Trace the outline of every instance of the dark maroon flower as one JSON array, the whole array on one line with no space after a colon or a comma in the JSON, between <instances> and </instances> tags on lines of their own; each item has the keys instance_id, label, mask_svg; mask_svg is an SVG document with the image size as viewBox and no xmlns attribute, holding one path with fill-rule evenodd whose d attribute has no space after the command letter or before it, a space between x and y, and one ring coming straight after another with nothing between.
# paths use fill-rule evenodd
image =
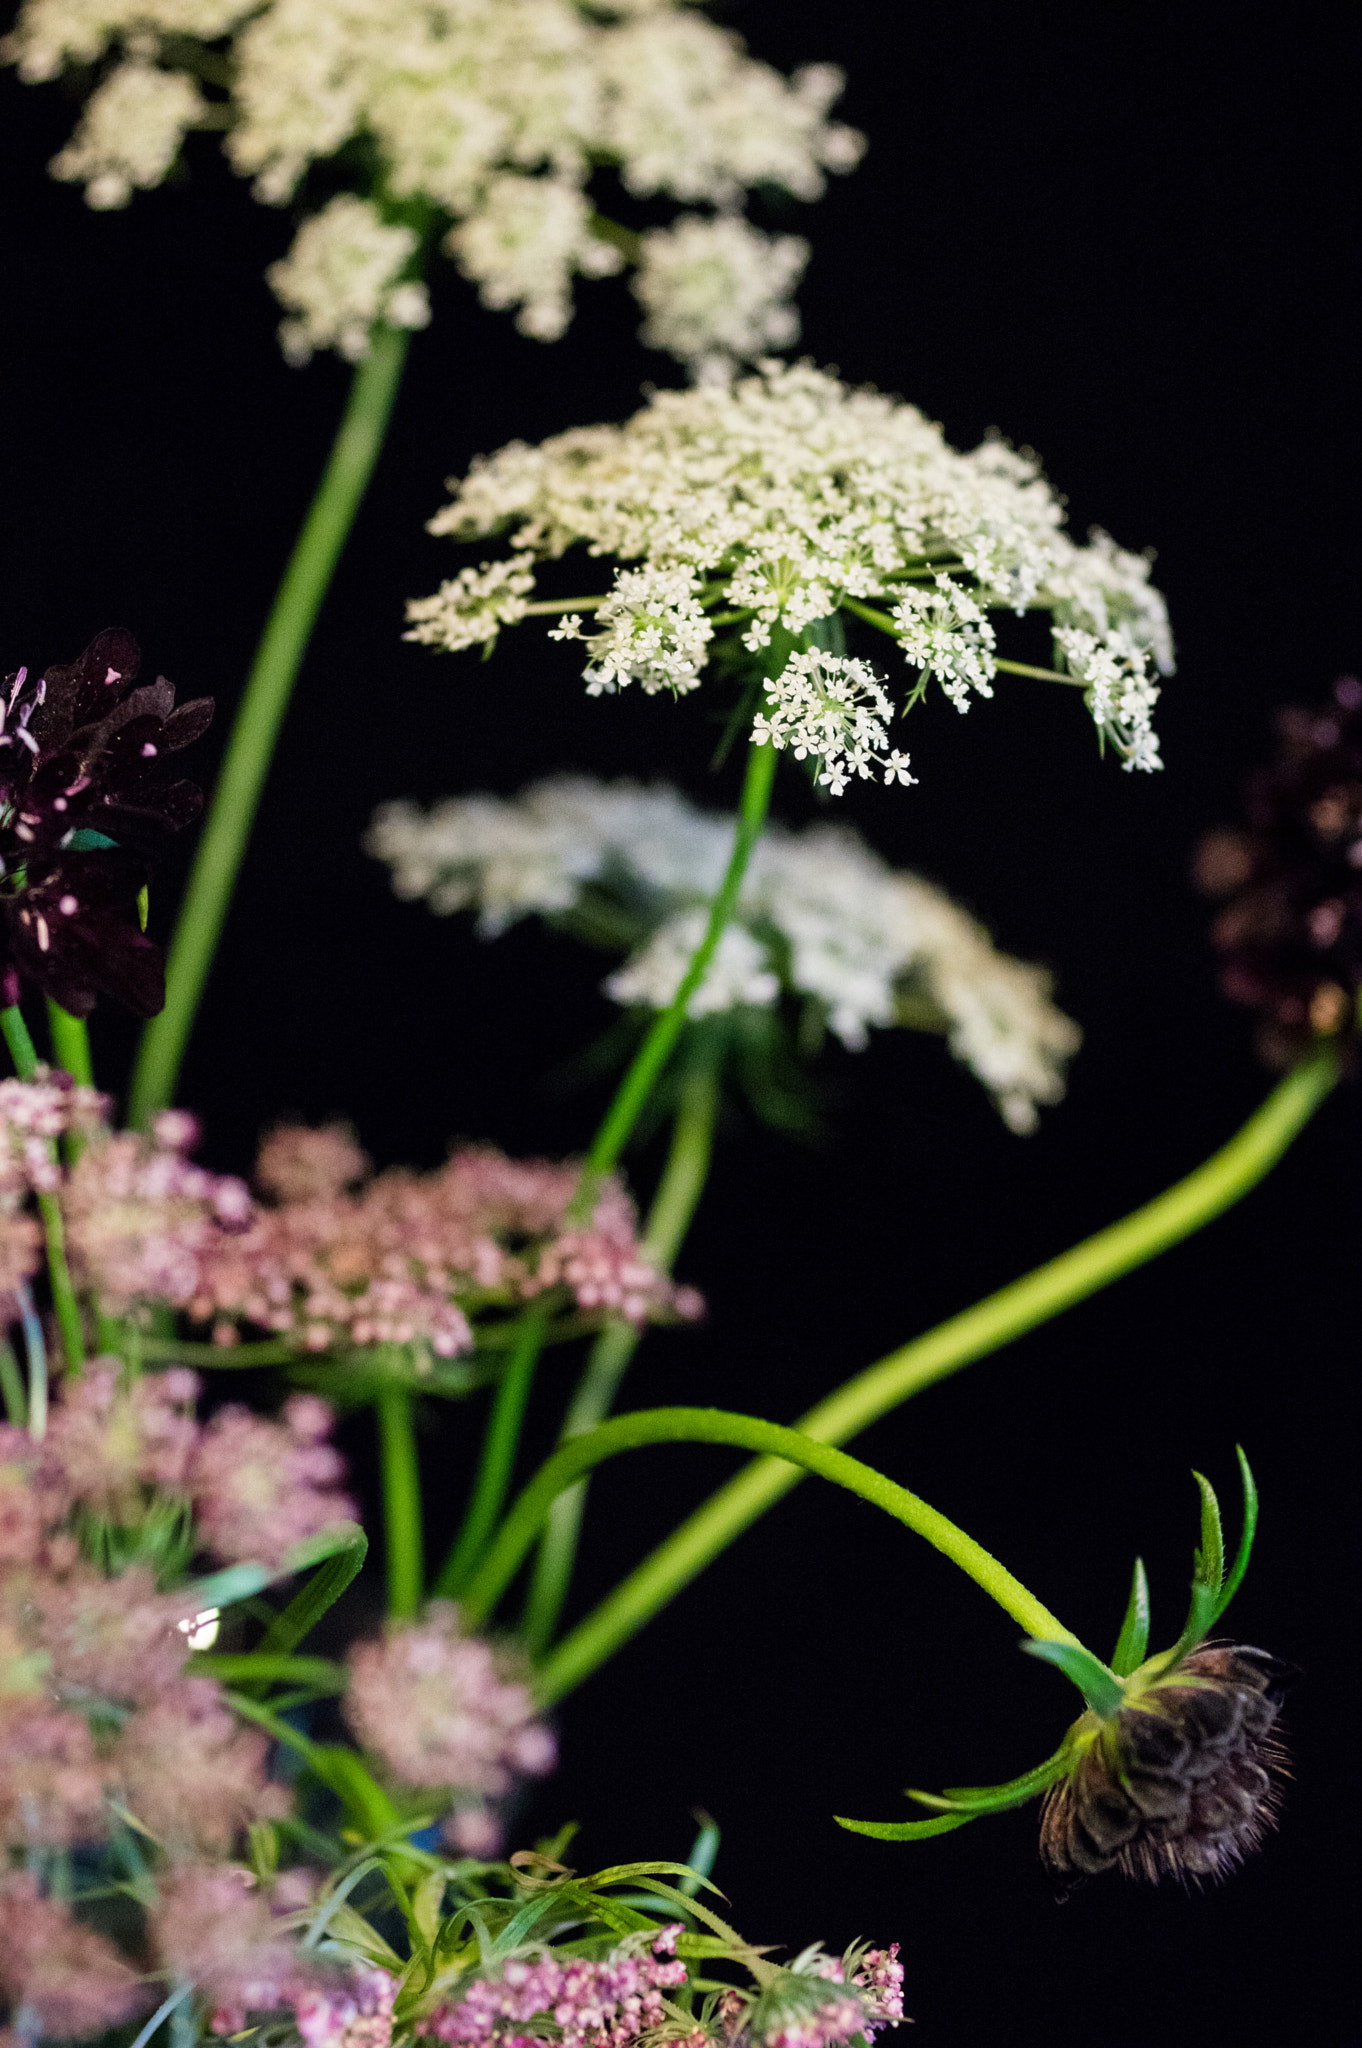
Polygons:
<instances>
[{"instance_id":1,"label":"dark maroon flower","mask_svg":"<svg viewBox=\"0 0 1362 2048\"><path fill-rule=\"evenodd\" d=\"M1336 684L1331 701L1313 711L1293 706L1278 714L1279 758L1250 781L1247 791L1248 828L1209 834L1197 850L1194 873L1200 888L1227 900L1211 931L1226 995L1263 1013L1260 1045L1272 1064L1286 1064L1308 1045L1313 1032L1355 1032L1362 977L1362 681L1346 676Z\"/></svg>"},{"instance_id":2,"label":"dark maroon flower","mask_svg":"<svg viewBox=\"0 0 1362 2048\"><path fill-rule=\"evenodd\" d=\"M102 993L148 1018L164 1004L164 957L142 931L137 903L164 840L199 815L203 795L194 783L166 779L163 759L200 736L212 719L213 701L204 697L175 708L175 691L164 678L136 688L141 651L128 632L114 628L99 634L74 664L51 667L35 682L24 668L0 684L0 999L17 1003L22 982L36 985L74 1015L87 1016Z\"/></svg>"},{"instance_id":3,"label":"dark maroon flower","mask_svg":"<svg viewBox=\"0 0 1362 2048\"><path fill-rule=\"evenodd\" d=\"M1117 1867L1128 1876L1155 1882L1168 1875L1192 1880L1223 1877L1259 1845L1275 1814L1285 1759L1277 1722L1282 1690L1291 1670L1260 1650L1241 1645L1202 1646L1147 1682L1127 1681L1127 1702L1108 1720L1089 1712L1071 1731L1069 1769L1047 1794L1041 1825L1041 1858L1051 1876L1066 1883Z\"/></svg>"}]
</instances>

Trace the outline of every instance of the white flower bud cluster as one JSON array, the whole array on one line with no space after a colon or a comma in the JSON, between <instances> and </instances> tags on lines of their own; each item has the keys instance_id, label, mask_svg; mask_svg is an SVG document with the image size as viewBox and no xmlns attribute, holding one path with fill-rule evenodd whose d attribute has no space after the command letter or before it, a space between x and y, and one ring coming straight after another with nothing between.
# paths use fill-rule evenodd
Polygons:
<instances>
[{"instance_id":1,"label":"white flower bud cluster","mask_svg":"<svg viewBox=\"0 0 1362 2048\"><path fill-rule=\"evenodd\" d=\"M811 757L822 764L818 782L839 797L852 778L868 779L882 769L885 783L912 784L907 755L888 751L887 721L892 715L892 704L869 664L815 649L794 652L780 675L766 686L766 709L755 717L751 736L757 745L772 744L778 751L789 747L799 761Z\"/></svg>"},{"instance_id":2,"label":"white flower bud cluster","mask_svg":"<svg viewBox=\"0 0 1362 2048\"><path fill-rule=\"evenodd\" d=\"M1084 696L1098 729L1122 757L1126 768L1152 771L1162 767L1157 736L1152 729L1152 713L1160 692L1148 674L1148 655L1122 627L1106 642L1079 628L1057 628L1055 638L1071 673L1089 685Z\"/></svg>"},{"instance_id":3,"label":"white flower bud cluster","mask_svg":"<svg viewBox=\"0 0 1362 2048\"><path fill-rule=\"evenodd\" d=\"M548 636L554 640L582 639L592 658L585 673L588 695L610 694L636 680L647 695L666 688L681 696L696 687L714 630L697 597L698 583L695 571L682 567L623 571L597 614L598 632L584 635L579 614L568 615Z\"/></svg>"},{"instance_id":4,"label":"white flower bud cluster","mask_svg":"<svg viewBox=\"0 0 1362 2048\"><path fill-rule=\"evenodd\" d=\"M706 375L792 339L798 324L785 300L807 257L797 237L764 238L732 214L749 188L773 183L806 200L821 194L827 172L853 169L863 145L857 133L828 119L843 80L833 66L810 66L787 80L683 0L292 0L26 0L0 54L32 82L113 57L71 143L52 163L56 176L85 183L91 204L111 207L165 176L189 127L224 127L230 161L267 204L288 202L309 170L360 138L377 149L386 199L425 202L452 222L443 245L493 309L515 309L523 333L555 340L570 321L573 276L605 277L637 255L648 337ZM587 186L598 166L613 165L629 193L718 209L640 238L597 220ZM283 330L295 361L320 345L356 355L351 321L303 309ZM298 247L272 277L296 284L312 253Z\"/></svg>"},{"instance_id":5,"label":"white flower bud cluster","mask_svg":"<svg viewBox=\"0 0 1362 2048\"><path fill-rule=\"evenodd\" d=\"M835 1035L853 1051L866 1045L870 1029L915 1023L944 1031L951 1050L990 1090L1012 1129L1029 1132L1037 1123L1037 1106L1062 1098L1066 1063L1080 1044L1080 1030L1051 1001L1048 973L996 950L986 931L938 889L914 875L892 871L851 831L819 825L795 834L771 824L754 850L735 915L688 1010L696 1018L744 1005L768 1009L784 996L815 1005ZM482 796L445 800L426 812L410 803L388 804L374 816L366 849L391 867L395 894L444 914L470 909L488 937L528 914L582 919L582 929L600 932L589 916L593 898L610 902L609 924L634 951L604 987L618 1003L663 1009L673 999L704 932L707 908L730 857L734 820L699 810L673 788L564 778L536 784L511 800Z\"/></svg>"},{"instance_id":6,"label":"white flower bud cluster","mask_svg":"<svg viewBox=\"0 0 1362 2048\"><path fill-rule=\"evenodd\" d=\"M552 560L576 544L619 563L602 615L641 561L651 573L693 572L700 607L741 616L743 642L754 652L768 645L777 626L794 635L847 605L853 615L878 599L871 621L893 635L919 675L910 704L934 676L958 708L993 691L999 660L992 614L1047 609L1057 630L1083 633L1111 658L1087 694L1093 717L1132 767L1158 766L1148 717L1158 694L1152 671L1171 672L1172 650L1164 599L1150 581L1150 559L1121 550L1101 531L1080 547L1063 530L1063 507L1032 457L993 439L962 455L913 407L872 390L854 389L811 365L769 362L734 383L658 392L624 425L573 429L532 448L517 442L475 463L429 530L463 542L507 530L517 552ZM886 741L852 719L841 754L862 775ZM813 674L796 668L782 680L790 700L771 736L787 740ZM883 722L891 713L881 682L859 664L860 714ZM805 718L798 744L825 759Z\"/></svg>"},{"instance_id":7,"label":"white flower bud cluster","mask_svg":"<svg viewBox=\"0 0 1362 2048\"><path fill-rule=\"evenodd\" d=\"M697 382L726 381L737 364L790 346L799 336L799 317L790 300L809 259L809 243L797 236L766 237L740 216L721 215L713 219L689 214L668 227L645 233L633 290L648 315L641 335L647 345L667 351L686 363Z\"/></svg>"},{"instance_id":8,"label":"white flower bud cluster","mask_svg":"<svg viewBox=\"0 0 1362 2048\"><path fill-rule=\"evenodd\" d=\"M280 324L280 342L288 362L304 365L316 350L331 347L352 363L369 355L371 331L377 322L413 329L424 327L431 317L425 284L401 279L418 241L410 227L386 224L371 202L342 193L302 226L287 257L270 267L267 280L291 316Z\"/></svg>"}]
</instances>

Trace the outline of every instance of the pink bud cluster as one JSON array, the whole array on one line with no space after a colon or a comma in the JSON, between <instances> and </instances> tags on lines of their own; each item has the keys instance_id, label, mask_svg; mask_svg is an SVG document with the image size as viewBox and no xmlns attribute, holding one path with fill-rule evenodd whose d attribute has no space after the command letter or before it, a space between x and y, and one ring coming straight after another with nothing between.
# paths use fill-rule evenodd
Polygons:
<instances>
[{"instance_id":1,"label":"pink bud cluster","mask_svg":"<svg viewBox=\"0 0 1362 2048\"><path fill-rule=\"evenodd\" d=\"M562 2048L624 2048L666 2018L662 1992L686 1982L686 1964L673 1958L678 1926L663 1928L646 1949L636 1937L600 1961L547 1955L537 1961L512 1960L496 1978L479 1978L464 1988L457 2003L438 2008L417 2030L448 2043L498 2043L500 2048L537 2048L543 2037L541 2031L521 2031L530 2023L551 2021L560 2032Z\"/></svg>"},{"instance_id":2,"label":"pink bud cluster","mask_svg":"<svg viewBox=\"0 0 1362 2048\"><path fill-rule=\"evenodd\" d=\"M349 1654L350 1684L343 1711L356 1738L400 1784L455 1794L455 1810L446 1832L468 1853L493 1854L499 1832L486 1802L506 1795L517 1776L539 1776L552 1769L557 1754L553 1735L537 1718L530 1689L516 1676L511 1658L479 1638L462 1634L456 1606L434 1601L420 1623L391 1625L383 1639L359 1644Z\"/></svg>"},{"instance_id":3,"label":"pink bud cluster","mask_svg":"<svg viewBox=\"0 0 1362 2048\"><path fill-rule=\"evenodd\" d=\"M116 1360L96 1360L79 1380L67 1380L42 1445L34 1445L23 1432L0 1425L0 1562L16 1544L18 1556L28 1555L40 1529L51 1532L77 1512L96 1515L126 1528L137 1527L154 1499L179 1498L193 1516L198 1545L224 1564L247 1560L276 1565L301 1540L354 1517L353 1503L336 1488L343 1469L339 1453L325 1441L333 1422L330 1408L316 1397L297 1395L288 1400L277 1423L230 1404L201 1426L194 1414L199 1377L181 1368L129 1379Z\"/></svg>"},{"instance_id":4,"label":"pink bud cluster","mask_svg":"<svg viewBox=\"0 0 1362 2048\"><path fill-rule=\"evenodd\" d=\"M635 1212L616 1182L604 1183L589 1226L567 1229L564 1221L580 1176L576 1165L511 1160L489 1147L461 1147L442 1169L426 1174L391 1169L349 1193L368 1165L343 1126L321 1130L283 1129L266 1140L257 1174L262 1188L276 1198L238 1235L215 1234L201 1251L193 1293L174 1296L198 1319L213 1321L217 1341L235 1342L243 1322L289 1336L304 1349L425 1341L439 1357L456 1356L474 1346L468 1311L514 1305L561 1286L586 1310L607 1309L635 1320L698 1314L700 1303L693 1290L674 1287L637 1242Z\"/></svg>"},{"instance_id":5,"label":"pink bud cluster","mask_svg":"<svg viewBox=\"0 0 1362 2048\"><path fill-rule=\"evenodd\" d=\"M27 1872L0 1873L0 1990L14 2009L28 2019L30 2031L57 2039L77 2038L101 2032L131 2017L147 2004L146 1993L136 1973L100 1935L78 1923L64 1903L41 1896L35 1876Z\"/></svg>"}]
</instances>

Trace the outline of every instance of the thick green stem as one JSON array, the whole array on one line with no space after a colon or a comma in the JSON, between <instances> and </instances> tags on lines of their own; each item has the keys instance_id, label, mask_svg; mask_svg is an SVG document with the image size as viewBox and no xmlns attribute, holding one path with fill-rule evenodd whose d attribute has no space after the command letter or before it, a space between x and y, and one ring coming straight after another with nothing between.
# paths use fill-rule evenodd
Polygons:
<instances>
[{"instance_id":1,"label":"thick green stem","mask_svg":"<svg viewBox=\"0 0 1362 2048\"><path fill-rule=\"evenodd\" d=\"M776 767L776 753L772 745L750 747L730 861L710 910L705 932L670 1006L656 1016L623 1079L591 1146L583 1179L587 1198L596 1179L614 1166L686 1022L689 1002L703 981L724 930L735 909L749 860L765 823Z\"/></svg>"},{"instance_id":2,"label":"thick green stem","mask_svg":"<svg viewBox=\"0 0 1362 2048\"><path fill-rule=\"evenodd\" d=\"M496 1393L489 1419L473 1493L461 1530L436 1580L436 1597L457 1597L489 1540L509 1488L524 1415L546 1329L549 1309L543 1306L527 1315Z\"/></svg>"},{"instance_id":3,"label":"thick green stem","mask_svg":"<svg viewBox=\"0 0 1362 2048\"><path fill-rule=\"evenodd\" d=\"M619 1416L557 1450L520 1494L463 1598L465 1615L474 1625L485 1618L513 1577L558 1493L594 1466L625 1451L660 1443L710 1443L758 1450L845 1488L902 1522L949 1558L1037 1640L1076 1643L1078 1639L989 1552L919 1497L858 1460L791 1429L761 1419L714 1409L673 1407ZM542 1672L536 1689L547 1704L567 1688L557 1684L558 1659L552 1659Z\"/></svg>"},{"instance_id":4,"label":"thick green stem","mask_svg":"<svg viewBox=\"0 0 1362 2048\"><path fill-rule=\"evenodd\" d=\"M708 1175L719 1096L718 1074L712 1065L694 1067L683 1079L668 1158L645 1227L644 1243L664 1270L669 1270L685 1236ZM522 1638L533 1656L543 1653L557 1626L575 1562L589 1483L585 1479L556 1498L542 1538L528 1598ZM563 1442L590 1431L609 1413L642 1334L635 1325L616 1321L598 1335L563 1423Z\"/></svg>"},{"instance_id":5,"label":"thick green stem","mask_svg":"<svg viewBox=\"0 0 1362 2048\"><path fill-rule=\"evenodd\" d=\"M291 691L317 617L383 443L410 339L405 331L380 326L374 330L370 355L357 367L344 417L274 602L245 687L169 949L166 1006L144 1031L131 1089L128 1122L139 1128L174 1099L181 1062L207 979Z\"/></svg>"},{"instance_id":6,"label":"thick green stem","mask_svg":"<svg viewBox=\"0 0 1362 2048\"><path fill-rule=\"evenodd\" d=\"M1130 1215L888 1355L837 1389L799 1421L800 1432L825 1443L844 1442L930 1384L1004 1346L1191 1235L1238 1201L1267 1174L1333 1087L1338 1077L1338 1052L1325 1042L1293 1069L1229 1143L1187 1177ZM799 1480L786 1464L767 1457L752 1463L710 1498L624 1580L556 1649L544 1669L554 1698L560 1697L589 1675Z\"/></svg>"},{"instance_id":7,"label":"thick green stem","mask_svg":"<svg viewBox=\"0 0 1362 2048\"><path fill-rule=\"evenodd\" d=\"M77 1083L87 1087L94 1087L94 1077L88 1030L84 1019L72 1015L49 997L46 1004L54 1063L70 1074Z\"/></svg>"},{"instance_id":8,"label":"thick green stem","mask_svg":"<svg viewBox=\"0 0 1362 2048\"><path fill-rule=\"evenodd\" d=\"M402 1387L385 1388L377 1400L380 1439L389 1615L398 1620L415 1616L423 1599L424 1579L421 1490L411 1394Z\"/></svg>"},{"instance_id":9,"label":"thick green stem","mask_svg":"<svg viewBox=\"0 0 1362 2048\"><path fill-rule=\"evenodd\" d=\"M43 1221L52 1304L62 1339L66 1369L78 1376L85 1362L85 1341L79 1306L65 1253L64 1223L58 1198L54 1193L40 1193L36 1200ZM11 1005L0 1011L0 1026L20 1080L32 1080L38 1065L36 1049L19 1006Z\"/></svg>"}]
</instances>

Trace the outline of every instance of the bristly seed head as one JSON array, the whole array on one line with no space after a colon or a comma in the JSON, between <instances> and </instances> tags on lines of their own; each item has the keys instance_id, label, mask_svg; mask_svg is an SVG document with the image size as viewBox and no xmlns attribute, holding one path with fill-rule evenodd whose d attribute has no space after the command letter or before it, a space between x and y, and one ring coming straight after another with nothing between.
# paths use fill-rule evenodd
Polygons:
<instances>
[{"instance_id":1,"label":"bristly seed head","mask_svg":"<svg viewBox=\"0 0 1362 2048\"><path fill-rule=\"evenodd\" d=\"M1201 1647L1165 1671L1162 1658L1151 1660L1149 1683L1141 1687L1139 1672L1128 1682L1126 1703L1107 1721L1089 1712L1071 1730L1072 1766L1048 1793L1042 1815L1040 1852L1048 1874L1066 1885L1115 1867L1129 1877L1154 1883L1169 1875L1184 1882L1223 1878L1260 1845L1275 1817L1287 1761L1278 1721L1281 1697L1292 1670L1260 1650L1242 1645Z\"/></svg>"}]
</instances>

